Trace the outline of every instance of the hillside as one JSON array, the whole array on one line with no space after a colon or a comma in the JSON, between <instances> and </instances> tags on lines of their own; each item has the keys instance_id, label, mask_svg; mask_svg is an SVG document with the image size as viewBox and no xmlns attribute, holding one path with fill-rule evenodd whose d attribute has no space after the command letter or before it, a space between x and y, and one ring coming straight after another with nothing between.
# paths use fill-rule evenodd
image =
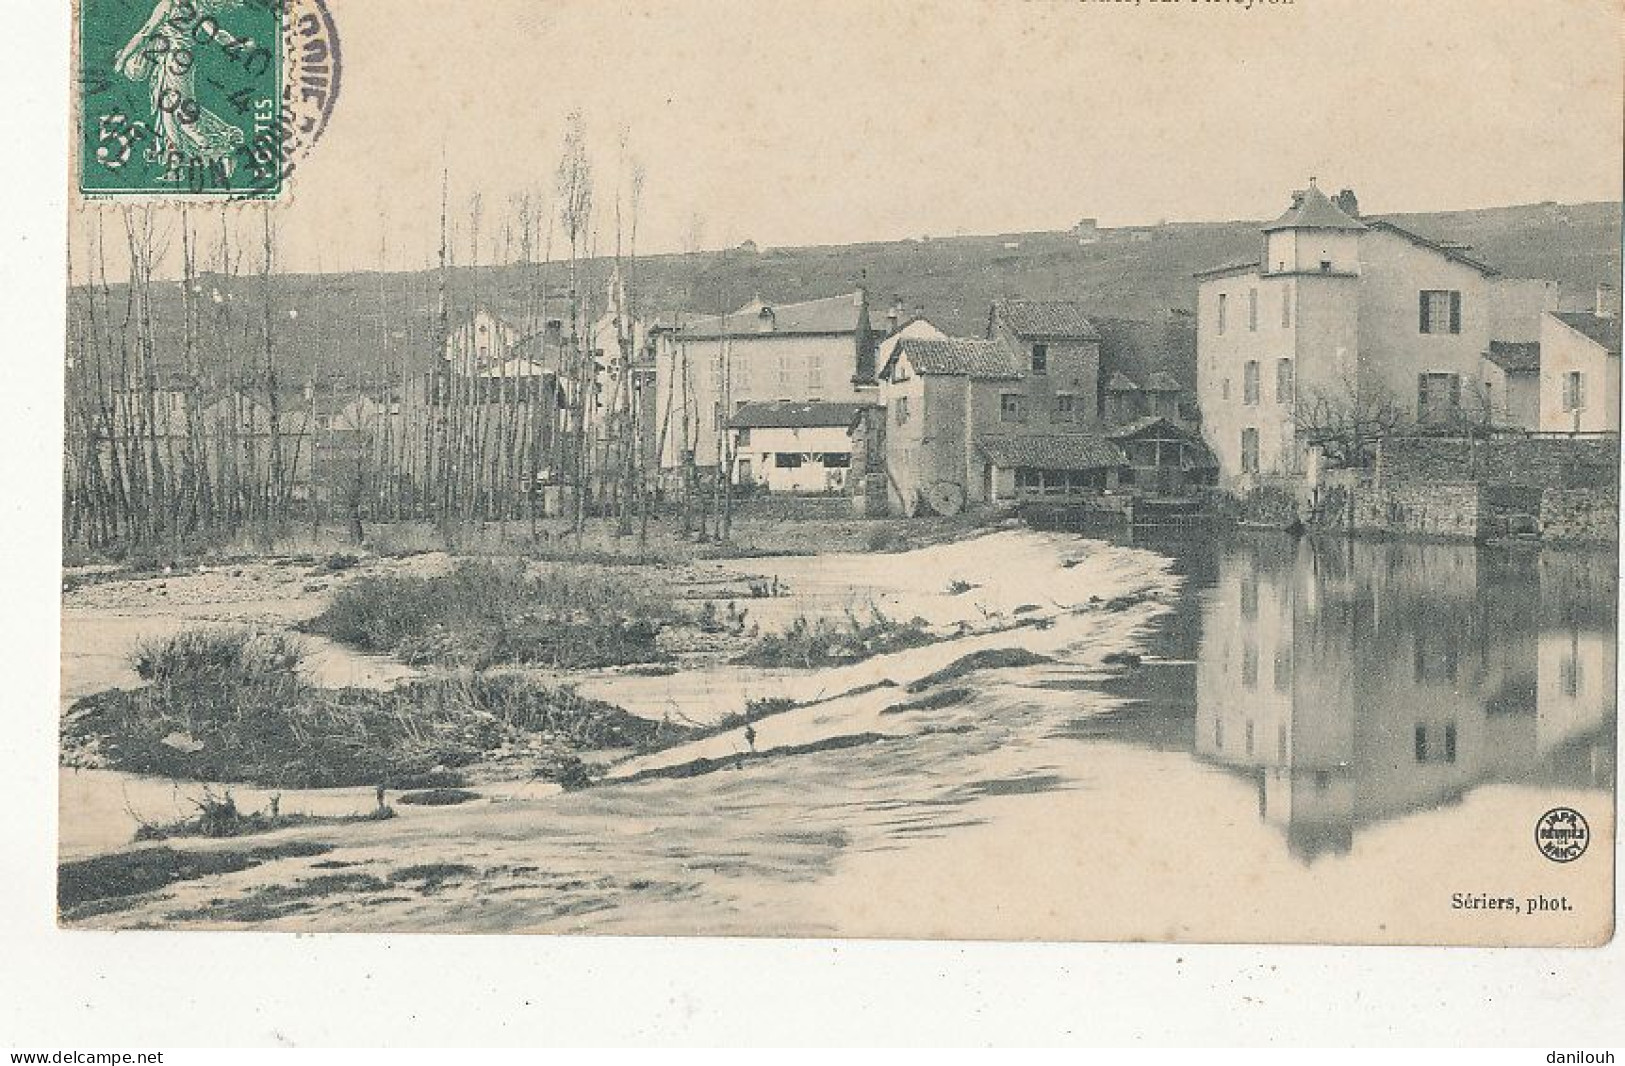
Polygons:
<instances>
[{"instance_id":1,"label":"hillside","mask_svg":"<svg viewBox=\"0 0 1625 1066\"><path fill-rule=\"evenodd\" d=\"M1114 323L1105 331L1117 365L1133 374L1161 367L1189 381L1193 375L1193 271L1254 254L1259 236L1257 220L1102 230L1095 244L1056 232L939 238L839 246L734 250L648 257L638 263L635 279L639 309L670 321L679 309L710 312L736 307L755 295L785 303L868 286L878 329L894 296L953 334L977 334L984 330L988 303L1000 295L1083 300L1102 319L1144 321ZM316 378L343 389L375 381L383 365L427 368L433 355L438 282L435 272L297 275L273 277L277 348L285 382ZM1598 282L1620 276L1621 203L1547 204L1387 217L1424 235L1469 244L1477 255L1512 276L1550 277L1560 283L1567 306L1584 306ZM262 282L256 277L203 278L207 362L228 367L246 344L258 349L263 311ZM545 271L553 314L564 308L564 267L457 268L447 281L453 320L479 303L516 317ZM173 360L180 341L179 287L169 283L157 290L160 358ZM586 265L583 289L600 293L612 264L603 259Z\"/></svg>"}]
</instances>

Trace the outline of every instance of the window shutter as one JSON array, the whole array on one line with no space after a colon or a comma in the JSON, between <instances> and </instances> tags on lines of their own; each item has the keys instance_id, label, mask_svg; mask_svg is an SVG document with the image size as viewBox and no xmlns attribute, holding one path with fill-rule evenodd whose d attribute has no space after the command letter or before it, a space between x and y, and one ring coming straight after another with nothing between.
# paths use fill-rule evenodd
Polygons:
<instances>
[{"instance_id":1,"label":"window shutter","mask_svg":"<svg viewBox=\"0 0 1625 1066\"><path fill-rule=\"evenodd\" d=\"M1424 334L1429 333L1429 305L1428 294L1425 290L1419 294L1419 331Z\"/></svg>"},{"instance_id":2,"label":"window shutter","mask_svg":"<svg viewBox=\"0 0 1625 1066\"><path fill-rule=\"evenodd\" d=\"M1450 378L1450 406L1453 412L1460 409L1461 393L1461 379L1460 375L1452 375Z\"/></svg>"},{"instance_id":3,"label":"window shutter","mask_svg":"<svg viewBox=\"0 0 1625 1066\"><path fill-rule=\"evenodd\" d=\"M1583 409L1586 403L1585 396L1585 379L1584 375L1580 373L1576 373L1574 378L1575 390L1575 409Z\"/></svg>"},{"instance_id":4,"label":"window shutter","mask_svg":"<svg viewBox=\"0 0 1625 1066\"><path fill-rule=\"evenodd\" d=\"M1461 333L1461 293L1453 290L1450 294L1450 333L1455 334Z\"/></svg>"},{"instance_id":5,"label":"window shutter","mask_svg":"<svg viewBox=\"0 0 1625 1066\"><path fill-rule=\"evenodd\" d=\"M1428 397L1427 382L1427 374L1418 374L1417 385L1417 413L1419 418L1425 419L1427 415L1427 401Z\"/></svg>"}]
</instances>

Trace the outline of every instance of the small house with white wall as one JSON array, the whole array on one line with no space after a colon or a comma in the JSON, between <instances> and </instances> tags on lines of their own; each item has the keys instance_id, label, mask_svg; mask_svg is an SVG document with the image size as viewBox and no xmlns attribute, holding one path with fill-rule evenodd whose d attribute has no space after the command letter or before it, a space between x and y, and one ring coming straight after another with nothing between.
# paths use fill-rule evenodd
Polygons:
<instances>
[{"instance_id":1,"label":"small house with white wall","mask_svg":"<svg viewBox=\"0 0 1625 1066\"><path fill-rule=\"evenodd\" d=\"M1541 327L1539 383L1539 430L1546 432L1593 433L1620 431L1621 323L1617 311L1600 305L1598 311L1549 313L1543 316Z\"/></svg>"},{"instance_id":2,"label":"small house with white wall","mask_svg":"<svg viewBox=\"0 0 1625 1066\"><path fill-rule=\"evenodd\" d=\"M845 491L853 453L852 429L864 405L846 402L791 402L744 403L728 422L733 462L732 483L742 486L758 486L772 493L837 493Z\"/></svg>"}]
</instances>

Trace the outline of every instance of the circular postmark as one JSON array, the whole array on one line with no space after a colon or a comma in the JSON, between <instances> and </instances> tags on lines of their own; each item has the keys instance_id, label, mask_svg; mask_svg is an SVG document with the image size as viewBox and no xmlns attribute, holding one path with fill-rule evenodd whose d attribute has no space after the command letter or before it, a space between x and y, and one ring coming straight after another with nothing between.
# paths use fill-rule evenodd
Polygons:
<instances>
[{"instance_id":1,"label":"circular postmark","mask_svg":"<svg viewBox=\"0 0 1625 1066\"><path fill-rule=\"evenodd\" d=\"M325 0L277 0L282 6L284 65L280 119L280 145L281 177L285 182L322 136L329 124L341 89L343 61L338 33Z\"/></svg>"},{"instance_id":2,"label":"circular postmark","mask_svg":"<svg viewBox=\"0 0 1625 1066\"><path fill-rule=\"evenodd\" d=\"M307 156L329 125L339 93L342 65L337 31L325 0L80 0L76 105L79 117L78 183L81 193L92 196L133 195L260 199L280 197L295 166Z\"/></svg>"},{"instance_id":3,"label":"circular postmark","mask_svg":"<svg viewBox=\"0 0 1625 1066\"><path fill-rule=\"evenodd\" d=\"M1588 848L1590 840L1590 831L1586 819L1577 811L1568 807L1556 807L1544 813L1537 822L1535 830L1535 841L1540 851L1548 860L1559 863L1568 863L1580 858Z\"/></svg>"}]
</instances>

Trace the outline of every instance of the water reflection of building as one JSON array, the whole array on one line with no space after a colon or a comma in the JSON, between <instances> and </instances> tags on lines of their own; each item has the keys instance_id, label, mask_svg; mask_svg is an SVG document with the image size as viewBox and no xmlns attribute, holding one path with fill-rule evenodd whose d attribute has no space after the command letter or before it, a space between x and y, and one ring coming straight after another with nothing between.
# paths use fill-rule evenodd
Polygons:
<instances>
[{"instance_id":1,"label":"water reflection of building","mask_svg":"<svg viewBox=\"0 0 1625 1066\"><path fill-rule=\"evenodd\" d=\"M1481 782L1533 780L1603 783L1610 777L1614 704L1613 608L1616 576L1612 558L1549 553L1512 555L1456 545L1281 540L1233 546L1222 553L1216 582L1204 607L1197 671L1197 754L1257 778L1261 818L1283 830L1293 851L1304 858L1348 850L1361 827L1451 802Z\"/></svg>"}]
</instances>

